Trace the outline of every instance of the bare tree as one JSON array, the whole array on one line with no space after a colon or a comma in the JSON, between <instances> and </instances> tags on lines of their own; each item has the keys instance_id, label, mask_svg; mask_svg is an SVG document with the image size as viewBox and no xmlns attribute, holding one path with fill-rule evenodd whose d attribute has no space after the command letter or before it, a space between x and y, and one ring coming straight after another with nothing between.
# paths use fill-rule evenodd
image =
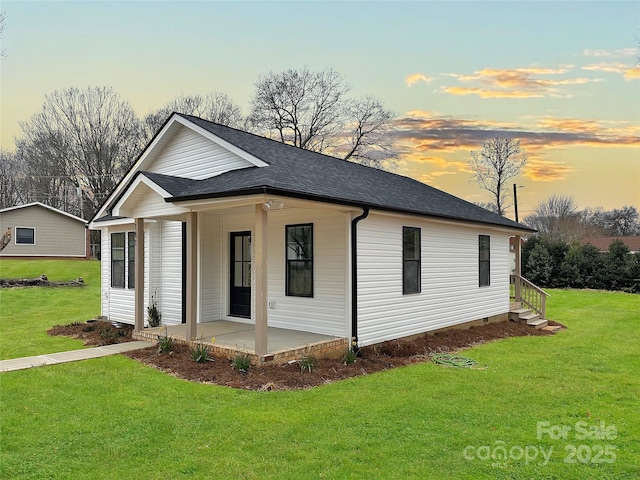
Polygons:
<instances>
[{"instance_id":1,"label":"bare tree","mask_svg":"<svg viewBox=\"0 0 640 480\"><path fill-rule=\"evenodd\" d=\"M335 155L345 159L377 167L394 167L396 155L392 148L393 113L385 108L380 101L372 97L366 97L361 100L353 100L347 96L350 89L341 75L332 69L314 72L305 67L299 70L290 69L282 72L273 72L259 77L251 103L250 125L255 130L277 140L303 149Z\"/></svg>"},{"instance_id":2,"label":"bare tree","mask_svg":"<svg viewBox=\"0 0 640 480\"><path fill-rule=\"evenodd\" d=\"M507 200L510 196L507 181L511 178L515 177L526 163L528 158L525 150L521 146L518 139L501 135L484 141L480 151L472 151L469 165L472 171L472 180L485 190L491 193L493 198L491 203L495 203L495 209L500 215L504 215L506 210L510 205Z\"/></svg>"},{"instance_id":3,"label":"bare tree","mask_svg":"<svg viewBox=\"0 0 640 480\"><path fill-rule=\"evenodd\" d=\"M612 236L629 236L638 235L640 232L640 216L636 208L632 206L625 206L622 208L613 210L609 213L609 217L611 224L611 228L609 232Z\"/></svg>"},{"instance_id":4,"label":"bare tree","mask_svg":"<svg viewBox=\"0 0 640 480\"><path fill-rule=\"evenodd\" d=\"M524 219L524 223L529 226L538 230L538 234L545 237L566 242L581 240L587 233L585 229L586 225L582 221L581 213L578 211L577 206L573 197L561 195L552 195L545 201L540 203L534 207L534 213L528 216Z\"/></svg>"},{"instance_id":5,"label":"bare tree","mask_svg":"<svg viewBox=\"0 0 640 480\"><path fill-rule=\"evenodd\" d=\"M497 213L495 203L491 202L474 202L474 204L483 208L486 210L491 211L489 212Z\"/></svg>"},{"instance_id":6,"label":"bare tree","mask_svg":"<svg viewBox=\"0 0 640 480\"><path fill-rule=\"evenodd\" d=\"M66 147L60 135L49 132L32 131L25 137L19 138L16 142L17 149L16 158L22 167L24 175L22 186L23 202L38 201L67 212L79 214L79 204L73 196L73 187L70 174L70 168L65 151Z\"/></svg>"},{"instance_id":7,"label":"bare tree","mask_svg":"<svg viewBox=\"0 0 640 480\"><path fill-rule=\"evenodd\" d=\"M117 184L141 150L142 138L139 120L128 102L121 99L115 91L108 87L89 87L82 90L74 88L54 92L46 96L42 111L32 116L28 122L21 123L23 135L17 142L17 154L27 165L34 185L40 183L39 189L44 189L43 182L48 184L48 203L53 204L57 199L67 211L70 207L69 202L79 200L78 192L82 195L85 211L80 212L76 204L76 212L89 219ZM46 195L44 191L39 190L32 195Z\"/></svg>"},{"instance_id":8,"label":"bare tree","mask_svg":"<svg viewBox=\"0 0 640 480\"><path fill-rule=\"evenodd\" d=\"M620 209L614 209L610 211L606 211L600 207L593 209L586 209L581 213L583 220L586 224L591 225L597 232L596 234L608 236L632 236L640 234L640 216L637 210L634 206L625 206Z\"/></svg>"},{"instance_id":9,"label":"bare tree","mask_svg":"<svg viewBox=\"0 0 640 480\"><path fill-rule=\"evenodd\" d=\"M393 169L396 165L395 161L398 156L393 144L393 135L394 131L393 124L394 115L392 111L387 109L378 99L368 96L363 99L350 102L345 111L346 123L345 136L347 140L346 145L349 151L342 158L380 169Z\"/></svg>"},{"instance_id":10,"label":"bare tree","mask_svg":"<svg viewBox=\"0 0 640 480\"><path fill-rule=\"evenodd\" d=\"M26 201L25 192L25 172L24 165L20 162L15 154L0 147L0 208L5 208L24 203Z\"/></svg>"},{"instance_id":11,"label":"bare tree","mask_svg":"<svg viewBox=\"0 0 640 480\"><path fill-rule=\"evenodd\" d=\"M219 92L212 92L204 97L198 94L192 95L182 95L176 98L157 110L148 114L144 120L144 125L146 133L148 139L157 132L173 111L177 112L197 116L206 120L236 128L243 127L244 119L240 107L226 94Z\"/></svg>"}]
</instances>

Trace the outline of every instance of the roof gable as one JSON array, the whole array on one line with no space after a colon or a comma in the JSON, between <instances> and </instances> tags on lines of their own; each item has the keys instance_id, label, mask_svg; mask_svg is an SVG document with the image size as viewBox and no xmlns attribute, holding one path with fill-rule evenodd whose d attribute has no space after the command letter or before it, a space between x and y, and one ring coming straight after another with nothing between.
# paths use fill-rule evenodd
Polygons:
<instances>
[{"instance_id":1,"label":"roof gable","mask_svg":"<svg viewBox=\"0 0 640 480\"><path fill-rule=\"evenodd\" d=\"M181 115L173 113L150 142L127 173L102 206L94 218L102 217L120 198L130 186L138 172L149 171L180 177L196 179L209 178L233 170L251 167L264 167L268 164L198 125Z\"/></svg>"},{"instance_id":2,"label":"roof gable","mask_svg":"<svg viewBox=\"0 0 640 480\"><path fill-rule=\"evenodd\" d=\"M84 224L88 223L87 221L81 218L76 216L69 213L39 202L31 202L33 203L26 204L0 209L0 213L7 213L21 209L37 207L38 208L43 208L47 210L67 217Z\"/></svg>"}]
</instances>

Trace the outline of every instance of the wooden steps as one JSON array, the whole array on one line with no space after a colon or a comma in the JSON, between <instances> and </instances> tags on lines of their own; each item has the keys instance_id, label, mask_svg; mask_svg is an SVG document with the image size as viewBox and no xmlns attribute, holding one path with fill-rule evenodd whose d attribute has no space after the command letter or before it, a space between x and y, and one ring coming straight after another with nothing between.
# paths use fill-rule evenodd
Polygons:
<instances>
[{"instance_id":1,"label":"wooden steps","mask_svg":"<svg viewBox=\"0 0 640 480\"><path fill-rule=\"evenodd\" d=\"M540 318L540 314L534 313L529 309L523 308L515 308L510 310L509 315L509 319L512 321L522 323L537 329L541 329L548 326L548 322L546 319Z\"/></svg>"}]
</instances>

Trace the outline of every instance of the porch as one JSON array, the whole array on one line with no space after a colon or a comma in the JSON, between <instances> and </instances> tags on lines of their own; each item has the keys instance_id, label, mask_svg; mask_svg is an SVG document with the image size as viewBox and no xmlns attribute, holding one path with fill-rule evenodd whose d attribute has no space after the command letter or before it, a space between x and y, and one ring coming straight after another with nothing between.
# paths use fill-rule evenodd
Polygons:
<instances>
[{"instance_id":1,"label":"porch","mask_svg":"<svg viewBox=\"0 0 640 480\"><path fill-rule=\"evenodd\" d=\"M344 354L349 345L349 339L335 336L325 335L303 331L272 327L267 327L268 348L269 353L260 355L255 352L255 325L247 323L224 320L196 324L196 340L187 340L187 330L185 324L164 326L134 331L133 338L142 340L157 341L158 337L167 335L173 338L175 342L190 345L201 343L209 347L211 354L225 358L231 358L240 353L247 353L251 358L252 364L257 365L269 362L283 363L290 360L298 358L304 354L311 354L318 357Z\"/></svg>"}]
</instances>

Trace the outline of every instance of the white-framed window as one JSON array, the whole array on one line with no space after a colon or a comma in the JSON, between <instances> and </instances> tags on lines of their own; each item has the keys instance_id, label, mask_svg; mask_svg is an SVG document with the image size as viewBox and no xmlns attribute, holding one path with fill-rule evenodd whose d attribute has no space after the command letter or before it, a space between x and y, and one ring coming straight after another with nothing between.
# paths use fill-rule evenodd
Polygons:
<instances>
[{"instance_id":1,"label":"white-framed window","mask_svg":"<svg viewBox=\"0 0 640 480\"><path fill-rule=\"evenodd\" d=\"M35 245L36 234L35 233L35 228L31 227L15 227L15 244L22 245Z\"/></svg>"}]
</instances>

